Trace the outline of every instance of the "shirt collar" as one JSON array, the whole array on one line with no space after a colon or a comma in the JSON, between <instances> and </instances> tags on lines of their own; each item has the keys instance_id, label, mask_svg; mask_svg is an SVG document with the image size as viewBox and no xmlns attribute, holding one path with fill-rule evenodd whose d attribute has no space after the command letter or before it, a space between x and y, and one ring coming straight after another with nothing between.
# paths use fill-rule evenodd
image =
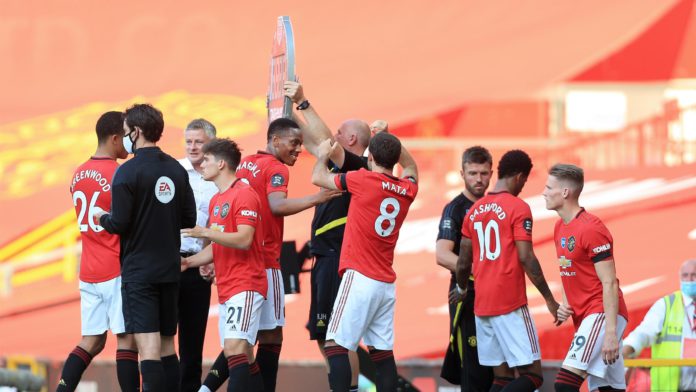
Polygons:
<instances>
[{"instance_id":1,"label":"shirt collar","mask_svg":"<svg viewBox=\"0 0 696 392\"><path fill-rule=\"evenodd\" d=\"M184 167L185 170L189 171L193 171L194 169L192 164L189 159L185 157L185 158L180 159L178 160L180 164Z\"/></svg>"}]
</instances>

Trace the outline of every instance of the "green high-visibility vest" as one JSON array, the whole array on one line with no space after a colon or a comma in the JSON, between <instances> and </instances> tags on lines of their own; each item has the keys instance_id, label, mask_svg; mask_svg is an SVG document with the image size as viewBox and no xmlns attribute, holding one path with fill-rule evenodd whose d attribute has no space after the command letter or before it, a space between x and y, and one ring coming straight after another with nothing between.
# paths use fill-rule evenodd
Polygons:
<instances>
[{"instance_id":1,"label":"green high-visibility vest","mask_svg":"<svg viewBox=\"0 0 696 392\"><path fill-rule=\"evenodd\" d=\"M658 336L656 342L652 347L652 358L657 359L677 359L681 358L682 348L682 333L684 318L684 308L681 291L677 291L672 294L664 297L666 311L662 330ZM680 367L653 367L651 370L651 391L655 392L659 391L664 392L678 391L680 379Z\"/></svg>"}]
</instances>

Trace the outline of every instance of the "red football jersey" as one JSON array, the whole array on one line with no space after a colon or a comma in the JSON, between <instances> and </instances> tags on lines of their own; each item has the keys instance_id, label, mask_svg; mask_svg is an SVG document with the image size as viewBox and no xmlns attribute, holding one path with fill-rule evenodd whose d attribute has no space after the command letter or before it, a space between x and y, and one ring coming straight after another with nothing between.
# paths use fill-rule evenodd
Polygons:
<instances>
[{"instance_id":1,"label":"red football jersey","mask_svg":"<svg viewBox=\"0 0 696 392\"><path fill-rule=\"evenodd\" d=\"M532 241L532 217L530 207L521 199L506 192L490 192L471 207L462 226L462 235L472 241L473 276L476 293L474 307L475 314L479 316L493 316L506 314L522 306L527 304L525 273L520 261L515 241Z\"/></svg>"},{"instance_id":2,"label":"red football jersey","mask_svg":"<svg viewBox=\"0 0 696 392\"><path fill-rule=\"evenodd\" d=\"M93 283L103 282L120 276L120 248L119 237L108 233L95 221L90 218L95 207L99 207L108 212L111 207L111 187L113 176L119 165L115 160L108 158L98 158L92 157L76 169L73 176L70 189L77 216L82 244L82 250L79 279L84 282Z\"/></svg>"},{"instance_id":3,"label":"red football jersey","mask_svg":"<svg viewBox=\"0 0 696 392\"><path fill-rule=\"evenodd\" d=\"M574 325L578 328L585 317L590 314L604 312L603 299L603 287L595 269L595 263L607 260L613 260L613 239L609 231L600 219L582 209L575 218L565 225L561 219L556 223L554 231L554 241L559 264L560 273L567 301L574 311L573 318ZM628 312L621 289L619 288L619 305L618 314L627 319Z\"/></svg>"},{"instance_id":4,"label":"red football jersey","mask_svg":"<svg viewBox=\"0 0 696 392\"><path fill-rule=\"evenodd\" d=\"M224 303L236 294L245 291L256 291L265 297L267 293L267 281L264 262L261 254L263 233L260 227L259 220L261 202L255 191L248 185L237 179L229 189L222 193L215 194L209 204L210 229L230 233L238 232L238 225L248 225L255 228L254 238L251 247L247 250L228 247L216 243L212 243L218 294L220 304Z\"/></svg>"},{"instance_id":5,"label":"red football jersey","mask_svg":"<svg viewBox=\"0 0 696 392\"><path fill-rule=\"evenodd\" d=\"M338 189L350 192L351 196L339 265L339 274L342 275L346 269L353 269L374 280L390 283L395 281L396 275L392 267L395 248L401 226L418 191L418 185L410 179L401 179L388 175L362 169L335 176L334 180Z\"/></svg>"},{"instance_id":6,"label":"red football jersey","mask_svg":"<svg viewBox=\"0 0 696 392\"><path fill-rule=\"evenodd\" d=\"M247 181L257 193L261 203L261 220L264 234L263 247L263 254L266 268L280 269L279 261L283 237L284 217L272 215L268 199L269 194L275 192L288 193L289 171L287 166L271 154L263 151L259 151L255 154L244 158L237 168L237 177Z\"/></svg>"}]
</instances>

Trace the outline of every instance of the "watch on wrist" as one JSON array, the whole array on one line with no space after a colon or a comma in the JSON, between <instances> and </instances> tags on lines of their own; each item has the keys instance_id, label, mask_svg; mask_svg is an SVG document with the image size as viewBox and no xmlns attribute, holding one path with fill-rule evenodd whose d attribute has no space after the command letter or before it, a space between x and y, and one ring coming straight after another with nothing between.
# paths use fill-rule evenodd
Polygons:
<instances>
[{"instance_id":1,"label":"watch on wrist","mask_svg":"<svg viewBox=\"0 0 696 392\"><path fill-rule=\"evenodd\" d=\"M304 100L295 108L298 110L303 110L307 109L310 105L310 103L308 100Z\"/></svg>"}]
</instances>

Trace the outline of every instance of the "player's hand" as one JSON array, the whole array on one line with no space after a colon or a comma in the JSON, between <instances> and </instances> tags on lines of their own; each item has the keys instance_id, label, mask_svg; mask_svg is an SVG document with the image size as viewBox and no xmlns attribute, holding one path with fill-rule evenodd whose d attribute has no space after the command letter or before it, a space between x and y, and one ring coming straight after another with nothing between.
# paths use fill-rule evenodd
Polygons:
<instances>
[{"instance_id":1,"label":"player's hand","mask_svg":"<svg viewBox=\"0 0 696 392\"><path fill-rule=\"evenodd\" d=\"M189 262L187 258L181 257L181 272L182 272L186 271L189 267Z\"/></svg>"},{"instance_id":2,"label":"player's hand","mask_svg":"<svg viewBox=\"0 0 696 392\"><path fill-rule=\"evenodd\" d=\"M199 272L202 278L207 281L209 282L213 280L215 276L214 264L210 263L199 267Z\"/></svg>"},{"instance_id":3,"label":"player's hand","mask_svg":"<svg viewBox=\"0 0 696 392\"><path fill-rule=\"evenodd\" d=\"M570 306L566 304L560 304L560 305L557 312L557 319L556 326L560 325L573 315L574 312Z\"/></svg>"},{"instance_id":4,"label":"player's hand","mask_svg":"<svg viewBox=\"0 0 696 392\"><path fill-rule=\"evenodd\" d=\"M464 300L467 294L467 289L465 288L461 294L460 294L456 288L449 292L449 303L454 305Z\"/></svg>"},{"instance_id":5,"label":"player's hand","mask_svg":"<svg viewBox=\"0 0 696 392\"><path fill-rule=\"evenodd\" d=\"M284 95L290 98L294 103L299 104L306 100L303 90L302 86L299 82L291 81L285 81L284 84Z\"/></svg>"},{"instance_id":6,"label":"player's hand","mask_svg":"<svg viewBox=\"0 0 696 392\"><path fill-rule=\"evenodd\" d=\"M320 143L316 148L317 159L327 161L331 155L332 150L338 147L333 145L336 144L330 139L326 139Z\"/></svg>"},{"instance_id":7,"label":"player's hand","mask_svg":"<svg viewBox=\"0 0 696 392\"><path fill-rule=\"evenodd\" d=\"M200 226L196 226L193 228L185 228L180 230L181 235L186 238L188 237L197 238L207 238L208 233L208 229Z\"/></svg>"},{"instance_id":8,"label":"player's hand","mask_svg":"<svg viewBox=\"0 0 696 392\"><path fill-rule=\"evenodd\" d=\"M317 204L320 204L340 196L344 193L343 192L338 190L332 190L324 188L320 188L320 190L316 195Z\"/></svg>"},{"instance_id":9,"label":"player's hand","mask_svg":"<svg viewBox=\"0 0 696 392\"><path fill-rule=\"evenodd\" d=\"M559 303L553 298L551 298L545 302L549 311L552 316L553 316L555 325L560 325L560 324L558 320L558 315Z\"/></svg>"},{"instance_id":10,"label":"player's hand","mask_svg":"<svg viewBox=\"0 0 696 392\"><path fill-rule=\"evenodd\" d=\"M102 216L108 214L108 212L104 211L102 208L98 207L94 207L92 210L93 213L92 218L98 225L99 223L99 221Z\"/></svg>"},{"instance_id":11,"label":"player's hand","mask_svg":"<svg viewBox=\"0 0 696 392\"><path fill-rule=\"evenodd\" d=\"M383 120L376 120L370 125L371 135L373 136L381 132L387 132L388 134L388 125L387 121Z\"/></svg>"},{"instance_id":12,"label":"player's hand","mask_svg":"<svg viewBox=\"0 0 696 392\"><path fill-rule=\"evenodd\" d=\"M604 341L602 347L602 358L605 364L609 365L614 364L618 360L619 356L619 344L618 339L615 333L608 333L605 331Z\"/></svg>"}]
</instances>

